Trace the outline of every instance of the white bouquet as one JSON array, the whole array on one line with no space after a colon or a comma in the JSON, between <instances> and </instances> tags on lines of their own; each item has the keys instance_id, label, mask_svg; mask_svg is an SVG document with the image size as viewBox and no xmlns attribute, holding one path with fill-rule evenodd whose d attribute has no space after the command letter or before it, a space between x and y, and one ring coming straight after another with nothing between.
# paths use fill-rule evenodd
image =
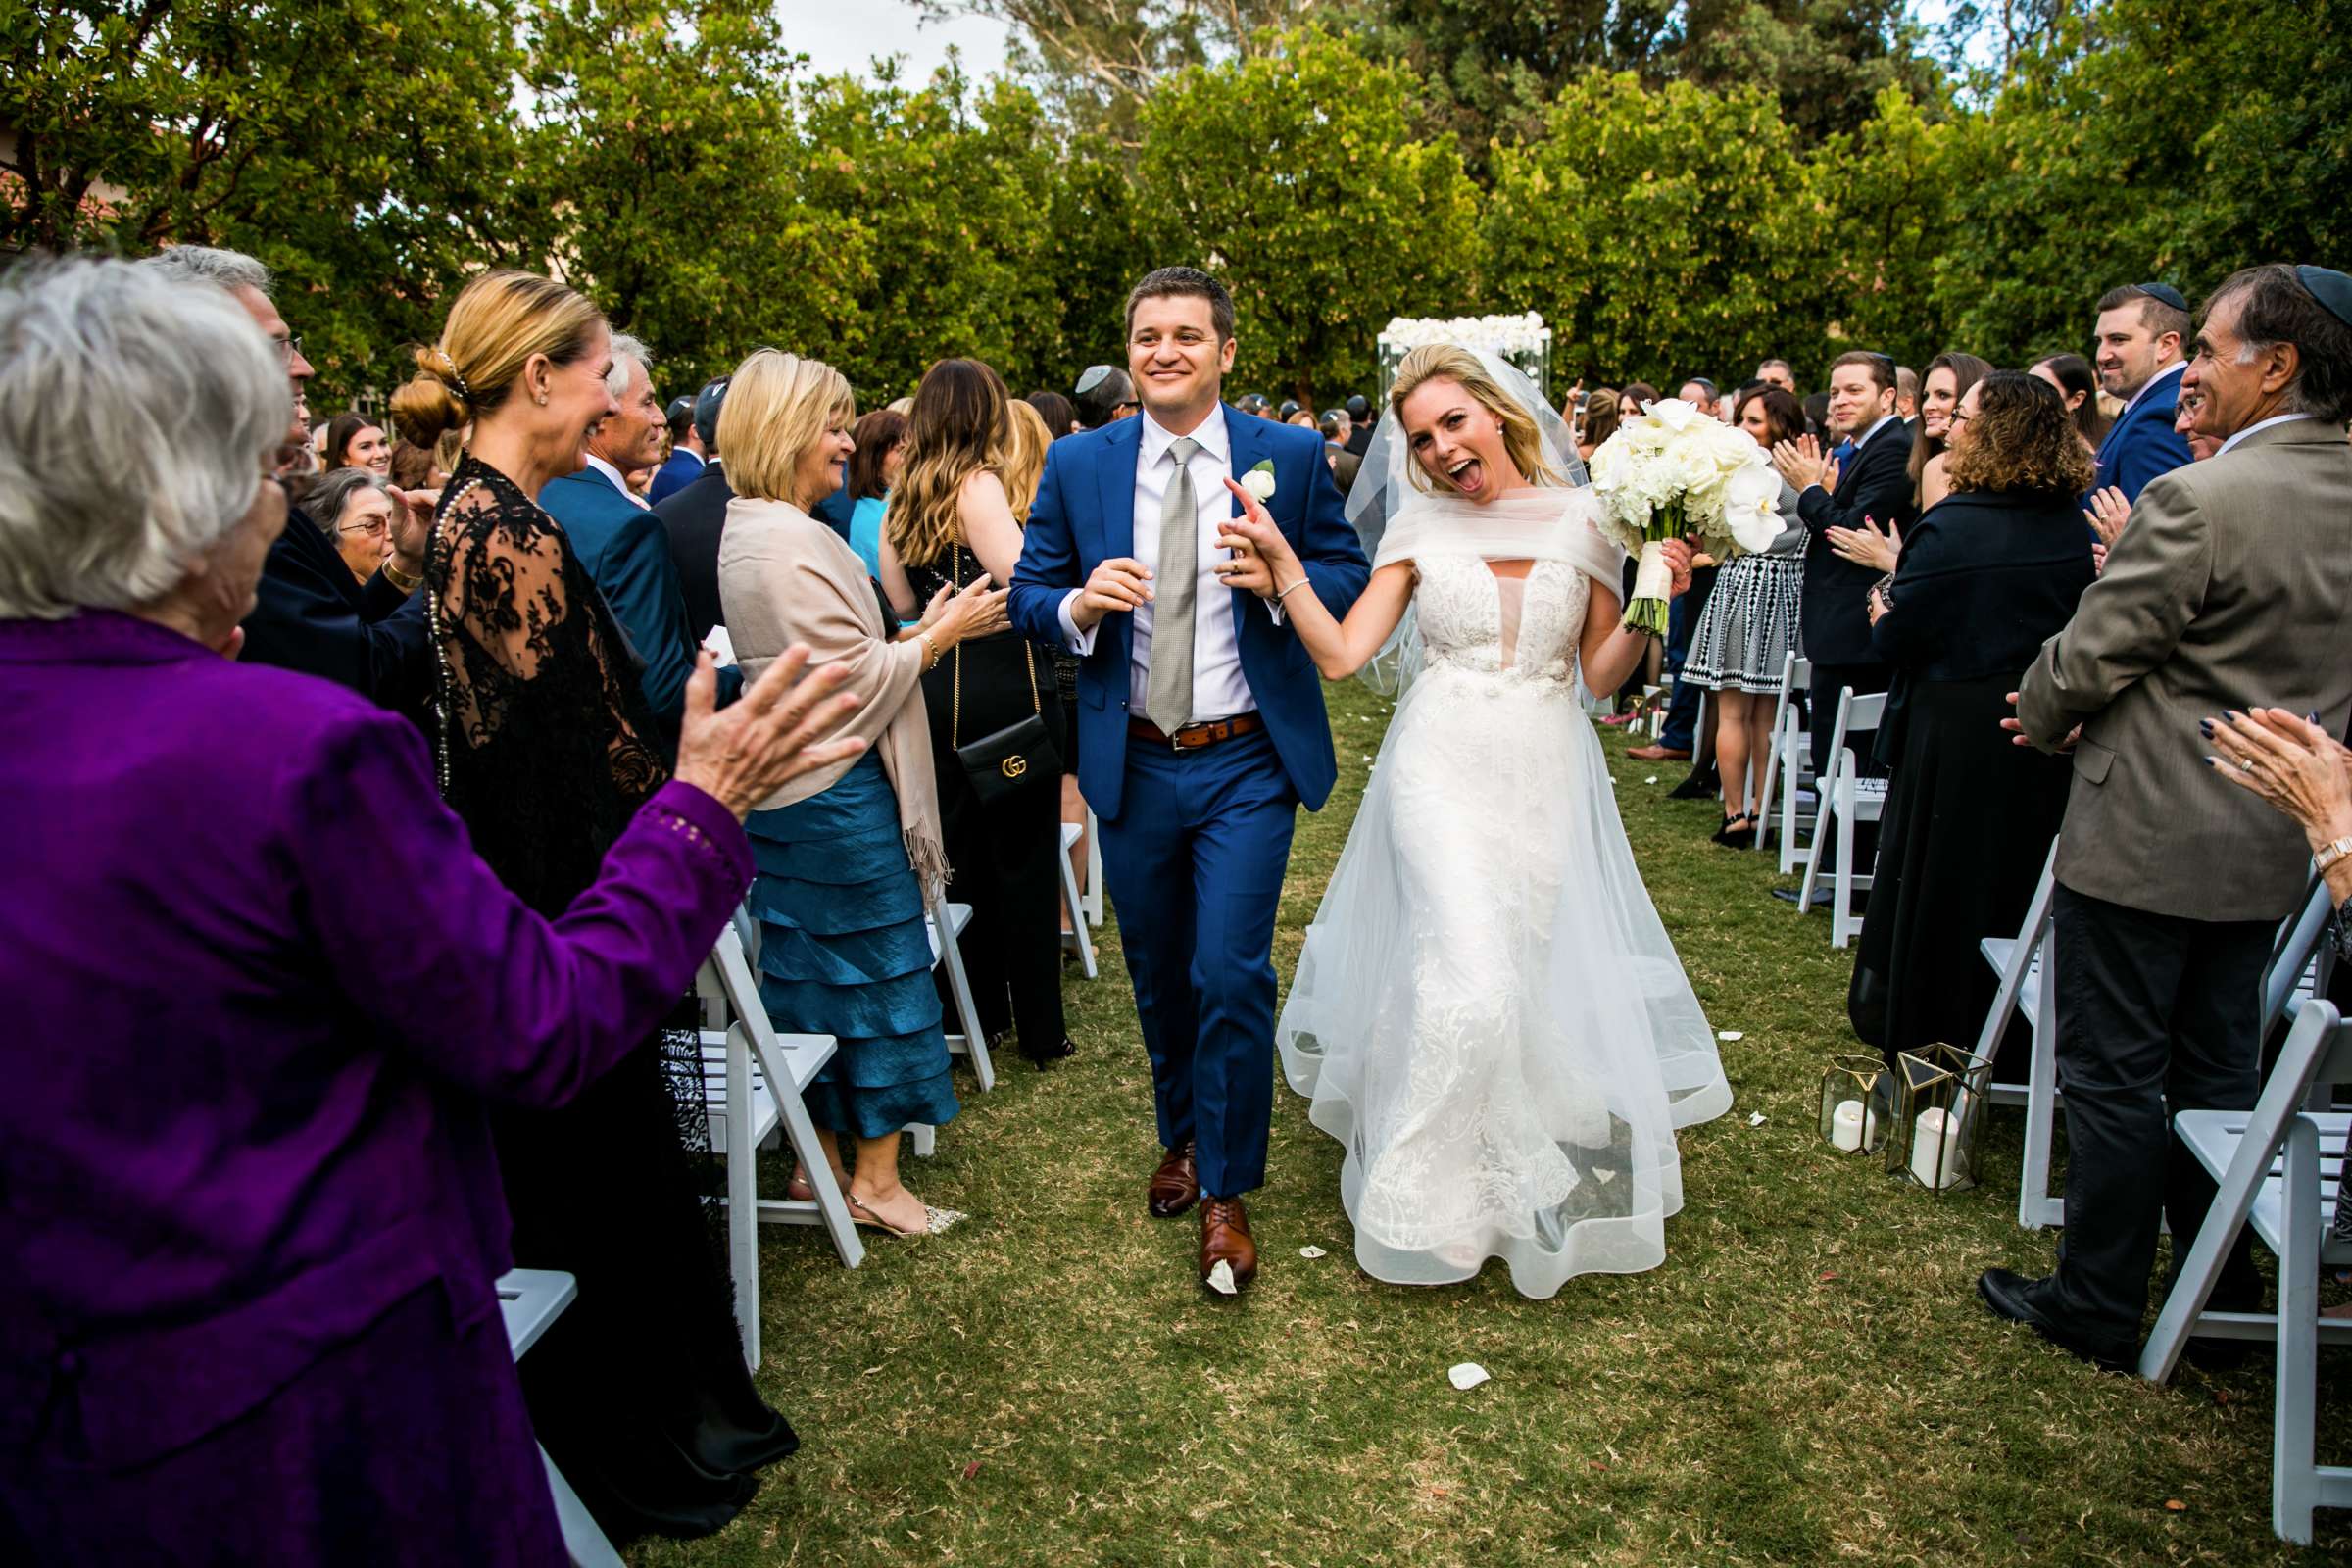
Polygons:
<instances>
[{"instance_id":1,"label":"white bouquet","mask_svg":"<svg viewBox=\"0 0 2352 1568\"><path fill-rule=\"evenodd\" d=\"M1660 548L1667 539L1690 538L1703 551L1723 558L1767 549L1784 529L1777 505L1782 483L1761 447L1743 431L1725 425L1683 399L1665 399L1646 405L1644 414L1626 421L1595 451L1590 466L1591 482L1602 509L1604 528L1640 560L1637 580L1622 624L1656 635L1666 633L1671 576Z\"/></svg>"},{"instance_id":2,"label":"white bouquet","mask_svg":"<svg viewBox=\"0 0 2352 1568\"><path fill-rule=\"evenodd\" d=\"M1547 388L1549 358L1553 334L1537 312L1453 318L1393 318L1377 337L1382 393L1384 401L1404 356L1415 348L1445 343L1495 355L1526 373L1541 391Z\"/></svg>"}]
</instances>

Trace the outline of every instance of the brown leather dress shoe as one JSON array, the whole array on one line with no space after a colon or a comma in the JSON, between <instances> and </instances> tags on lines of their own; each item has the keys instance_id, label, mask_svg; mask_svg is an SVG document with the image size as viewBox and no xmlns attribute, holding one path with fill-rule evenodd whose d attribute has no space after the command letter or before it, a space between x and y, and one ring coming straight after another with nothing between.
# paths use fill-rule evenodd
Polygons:
<instances>
[{"instance_id":1,"label":"brown leather dress shoe","mask_svg":"<svg viewBox=\"0 0 2352 1568\"><path fill-rule=\"evenodd\" d=\"M1200 1194L1197 1168L1195 1141L1189 1139L1167 1150L1149 1186L1149 1211L1154 1218L1178 1217L1195 1205Z\"/></svg>"},{"instance_id":2,"label":"brown leather dress shoe","mask_svg":"<svg viewBox=\"0 0 2352 1568\"><path fill-rule=\"evenodd\" d=\"M1245 1288L1252 1281L1257 1269L1257 1250L1242 1199L1210 1199L1203 1204L1200 1272L1205 1285L1219 1260L1230 1262L1235 1288Z\"/></svg>"}]
</instances>

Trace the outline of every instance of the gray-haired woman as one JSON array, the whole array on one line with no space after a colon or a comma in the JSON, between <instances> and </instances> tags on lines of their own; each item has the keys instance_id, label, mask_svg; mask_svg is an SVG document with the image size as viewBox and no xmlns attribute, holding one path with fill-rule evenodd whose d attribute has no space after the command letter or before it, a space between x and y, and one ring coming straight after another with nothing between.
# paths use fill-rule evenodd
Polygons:
<instances>
[{"instance_id":1,"label":"gray-haired woman","mask_svg":"<svg viewBox=\"0 0 2352 1568\"><path fill-rule=\"evenodd\" d=\"M270 471L292 413L284 360L234 299L120 262L23 268L0 284L0 707L12 723L0 765L0 1531L24 1562L547 1563L564 1560L553 1504L492 1283L509 1265L509 1224L485 1108L560 1106L596 1083L669 1010L740 898L754 865L740 821L751 805L803 772L856 755L857 742L803 745L842 721L828 672L793 685L800 649L724 713L713 713L714 670L695 676L675 778L646 801L570 907L543 918L503 888L435 793L424 745L408 722L326 680L229 660L287 507Z\"/></svg>"},{"instance_id":2,"label":"gray-haired woman","mask_svg":"<svg viewBox=\"0 0 2352 1568\"><path fill-rule=\"evenodd\" d=\"M392 550L392 534L397 503L389 481L369 467L342 467L327 472L310 490L304 503L307 512L359 581L366 582L380 568Z\"/></svg>"}]
</instances>

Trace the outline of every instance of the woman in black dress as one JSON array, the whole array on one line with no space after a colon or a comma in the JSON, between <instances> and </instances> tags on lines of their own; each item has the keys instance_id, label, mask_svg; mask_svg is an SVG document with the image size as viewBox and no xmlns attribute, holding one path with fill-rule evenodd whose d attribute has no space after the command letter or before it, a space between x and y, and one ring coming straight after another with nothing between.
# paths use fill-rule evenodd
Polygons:
<instances>
[{"instance_id":1,"label":"woman in black dress","mask_svg":"<svg viewBox=\"0 0 2352 1568\"><path fill-rule=\"evenodd\" d=\"M1023 1054L1040 1067L1074 1053L1064 1028L1060 957L1060 804L1058 767L1037 769L992 801L983 801L956 756L957 750L1035 715L1059 755L1066 756L1067 738L1052 652L1007 631L961 644L923 677L952 899L974 909L961 948L982 1029L992 1040L1011 1029ZM956 359L934 364L918 387L909 415L908 455L886 520L883 582L900 616L908 617L944 588L959 588L980 574L1008 585L1022 543L1004 474L1017 466L1008 395L995 369L977 360Z\"/></svg>"},{"instance_id":2,"label":"woman in black dress","mask_svg":"<svg viewBox=\"0 0 2352 1568\"><path fill-rule=\"evenodd\" d=\"M607 850L667 773L648 736L655 734L612 615L561 527L533 499L547 480L581 467L589 428L614 409L603 379L611 362L609 327L594 306L566 287L527 273L491 272L459 295L437 345L417 351L418 373L392 401L403 435L423 447L470 419L472 441L446 487L427 553L425 592L438 670L432 730L441 786L481 857L527 906L554 919L596 878ZM706 1535L725 1525L754 1495L758 1470L798 1446L792 1428L754 1392L738 1337L729 1280L706 1203L708 1137L698 1042L690 1027L659 1033L562 1111L500 1113L492 1128L519 1265L573 1273L580 1294L519 1366L537 1437L609 1534Z\"/></svg>"},{"instance_id":3,"label":"woman in black dress","mask_svg":"<svg viewBox=\"0 0 2352 1568\"><path fill-rule=\"evenodd\" d=\"M2078 499L2091 483L2090 466L2061 396L2046 383L2023 372L1997 371L1975 383L1952 417L1949 471L1954 490L1907 532L1890 591L1873 588L1874 646L1895 672L1877 745L1893 775L1848 1004L1856 1034L1887 1055L1935 1042L1973 1043L1996 985L1977 947L1985 936L2015 934L2064 814L2071 774L2070 760L2012 745L1999 722L2013 713L2007 699L2040 646L2065 626L2094 571Z\"/></svg>"}]
</instances>

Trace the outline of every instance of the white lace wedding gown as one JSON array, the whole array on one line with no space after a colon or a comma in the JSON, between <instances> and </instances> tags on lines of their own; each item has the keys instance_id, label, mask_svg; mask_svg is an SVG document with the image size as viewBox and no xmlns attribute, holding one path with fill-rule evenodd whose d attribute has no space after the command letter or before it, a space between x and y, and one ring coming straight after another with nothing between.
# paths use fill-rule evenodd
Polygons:
<instances>
[{"instance_id":1,"label":"white lace wedding gown","mask_svg":"<svg viewBox=\"0 0 2352 1568\"><path fill-rule=\"evenodd\" d=\"M1307 940L1277 1033L1287 1079L1345 1151L1342 1189L1363 1269L1384 1282L1425 1284L1464 1281L1499 1255L1522 1295L1546 1298L1578 1273L1645 1271L1664 1260L1664 1221L1683 1201L1675 1130L1720 1116L1732 1103L1711 1032L1635 866L1594 733L1578 700L1577 658L1592 575L1612 581L1620 555L1589 527L1583 495L1550 491L1525 580L1497 577L1485 558L1520 548L1426 518L1393 533L1380 558L1415 560L1420 672L1399 702L1348 841Z\"/></svg>"}]
</instances>

